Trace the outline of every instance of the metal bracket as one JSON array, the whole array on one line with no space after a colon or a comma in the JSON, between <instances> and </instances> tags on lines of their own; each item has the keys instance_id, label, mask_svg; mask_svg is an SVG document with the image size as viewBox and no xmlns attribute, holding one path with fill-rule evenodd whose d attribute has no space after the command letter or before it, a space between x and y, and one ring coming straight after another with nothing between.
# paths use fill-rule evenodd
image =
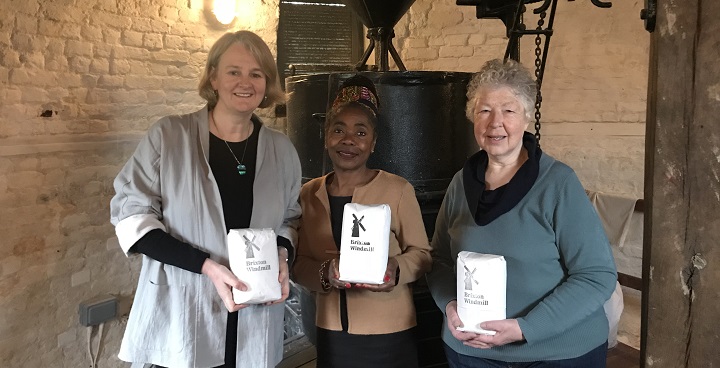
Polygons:
<instances>
[{"instance_id":1,"label":"metal bracket","mask_svg":"<svg viewBox=\"0 0 720 368\"><path fill-rule=\"evenodd\" d=\"M598 7L603 8L609 8L613 5L612 4L611 2L606 2L599 0L591 0L592 4Z\"/></svg>"},{"instance_id":2,"label":"metal bracket","mask_svg":"<svg viewBox=\"0 0 720 368\"><path fill-rule=\"evenodd\" d=\"M645 8L641 10L640 14L640 18L644 20L644 25L646 30L651 33L654 32L655 28L657 12L657 0L645 0Z\"/></svg>"},{"instance_id":3,"label":"metal bracket","mask_svg":"<svg viewBox=\"0 0 720 368\"><path fill-rule=\"evenodd\" d=\"M535 105L536 135L539 146L540 134L540 106L542 102L541 88L548 54L550 40L553 33L553 26L558 0L456 0L456 5L465 5L476 6L476 18L497 18L502 20L506 27L508 42L504 58L520 61L520 38L524 35L535 35L535 53L536 57L535 64L535 73L537 85L537 96ZM540 15L537 27L533 29L527 29L523 21L523 15L526 10L526 4L542 2L532 13ZM608 8L612 6L612 2L599 0L591 0L592 4L601 8ZM541 36L545 36L545 42L541 49ZM548 22L545 26L545 19L549 10ZM645 0L650 1L654 2L656 0Z\"/></svg>"}]
</instances>

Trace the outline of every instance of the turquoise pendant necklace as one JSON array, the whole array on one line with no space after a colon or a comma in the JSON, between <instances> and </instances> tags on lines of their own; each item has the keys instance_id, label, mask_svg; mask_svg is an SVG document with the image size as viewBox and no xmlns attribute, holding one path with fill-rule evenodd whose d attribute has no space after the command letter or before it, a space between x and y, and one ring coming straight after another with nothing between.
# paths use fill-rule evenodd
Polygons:
<instances>
[{"instance_id":1,"label":"turquoise pendant necklace","mask_svg":"<svg viewBox=\"0 0 720 368\"><path fill-rule=\"evenodd\" d=\"M248 138L245 142L245 146L243 150L243 154L241 160L238 160L234 153L228 144L227 141L223 140L230 151L230 152L237 163L237 168L239 176L240 175L244 175L248 172L245 165L240 162L245 160L244 159L244 158L247 147L248 146L250 137L248 137Z\"/></svg>"},{"instance_id":2,"label":"turquoise pendant necklace","mask_svg":"<svg viewBox=\"0 0 720 368\"><path fill-rule=\"evenodd\" d=\"M247 171L246 165L243 164L244 158L247 148L249 144L250 137L252 130L252 122L251 120L249 129L249 133L245 141L245 145L243 151L243 155L239 161L236 156L230 147L227 141L219 137L223 141L233 157L237 163L237 170L239 175L246 175ZM218 131L219 132L217 125L214 118L214 109L210 112L213 123Z\"/></svg>"}]
</instances>

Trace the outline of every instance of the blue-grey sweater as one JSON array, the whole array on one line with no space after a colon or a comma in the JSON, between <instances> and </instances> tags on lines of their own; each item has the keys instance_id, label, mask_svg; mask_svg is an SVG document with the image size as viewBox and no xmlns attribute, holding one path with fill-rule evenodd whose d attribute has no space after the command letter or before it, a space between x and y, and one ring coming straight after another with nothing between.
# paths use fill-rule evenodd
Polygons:
<instances>
[{"instance_id":1,"label":"blue-grey sweater","mask_svg":"<svg viewBox=\"0 0 720 368\"><path fill-rule=\"evenodd\" d=\"M460 354L510 362L521 362L568 359L580 356L604 343L608 336L608 323L602 306L615 289L616 270L609 244L600 221L574 171L566 165L543 153L539 162L539 174L535 183L522 200L512 209L485 226L476 225L469 210L464 190L462 170L455 175L449 186L439 213L432 242L434 264L432 272L427 275L430 290L439 308L444 312L447 304L456 298L456 282L455 263L458 253L463 250L504 256L507 263L507 295L506 306L507 318L516 318L526 340L485 350L466 346L452 336L444 321L442 335L444 342Z\"/></svg>"}]
</instances>

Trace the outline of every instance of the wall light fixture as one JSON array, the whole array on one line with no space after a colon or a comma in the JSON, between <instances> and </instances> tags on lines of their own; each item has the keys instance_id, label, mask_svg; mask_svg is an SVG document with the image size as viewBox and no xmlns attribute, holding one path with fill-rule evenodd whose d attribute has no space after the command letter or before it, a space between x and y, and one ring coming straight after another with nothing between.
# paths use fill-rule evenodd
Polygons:
<instances>
[{"instance_id":1,"label":"wall light fixture","mask_svg":"<svg viewBox=\"0 0 720 368\"><path fill-rule=\"evenodd\" d=\"M212 14L217 22L224 26L229 26L235 21L237 13L237 0L213 0L212 5Z\"/></svg>"},{"instance_id":2,"label":"wall light fixture","mask_svg":"<svg viewBox=\"0 0 720 368\"><path fill-rule=\"evenodd\" d=\"M203 0L204 8L205 18L212 27L218 29L224 29L231 28L237 20L237 16L238 10L237 5L237 0Z\"/></svg>"}]
</instances>

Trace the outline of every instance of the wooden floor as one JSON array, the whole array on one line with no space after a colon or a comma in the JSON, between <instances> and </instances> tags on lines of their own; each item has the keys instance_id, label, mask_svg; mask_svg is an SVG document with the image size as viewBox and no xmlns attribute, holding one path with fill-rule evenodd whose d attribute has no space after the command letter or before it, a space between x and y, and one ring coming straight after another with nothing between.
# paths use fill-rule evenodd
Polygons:
<instances>
[{"instance_id":1,"label":"wooden floor","mask_svg":"<svg viewBox=\"0 0 720 368\"><path fill-rule=\"evenodd\" d=\"M316 365L314 360L312 361L307 363L297 368L316 368Z\"/></svg>"},{"instance_id":2,"label":"wooden floor","mask_svg":"<svg viewBox=\"0 0 720 368\"><path fill-rule=\"evenodd\" d=\"M315 347L311 344L306 336L302 335L285 344L284 351L284 358L275 368L289 368L310 367L314 368L316 355Z\"/></svg>"},{"instance_id":3,"label":"wooden floor","mask_svg":"<svg viewBox=\"0 0 720 368\"><path fill-rule=\"evenodd\" d=\"M621 317L618 335L618 345L614 348L608 351L606 368L640 368L640 355L639 351L640 343L640 313L641 295L639 291L623 287L624 307L623 313Z\"/></svg>"},{"instance_id":4,"label":"wooden floor","mask_svg":"<svg viewBox=\"0 0 720 368\"><path fill-rule=\"evenodd\" d=\"M640 364L640 356L639 351L625 344L619 343L618 345L608 351L606 367L609 368L639 368Z\"/></svg>"}]
</instances>

